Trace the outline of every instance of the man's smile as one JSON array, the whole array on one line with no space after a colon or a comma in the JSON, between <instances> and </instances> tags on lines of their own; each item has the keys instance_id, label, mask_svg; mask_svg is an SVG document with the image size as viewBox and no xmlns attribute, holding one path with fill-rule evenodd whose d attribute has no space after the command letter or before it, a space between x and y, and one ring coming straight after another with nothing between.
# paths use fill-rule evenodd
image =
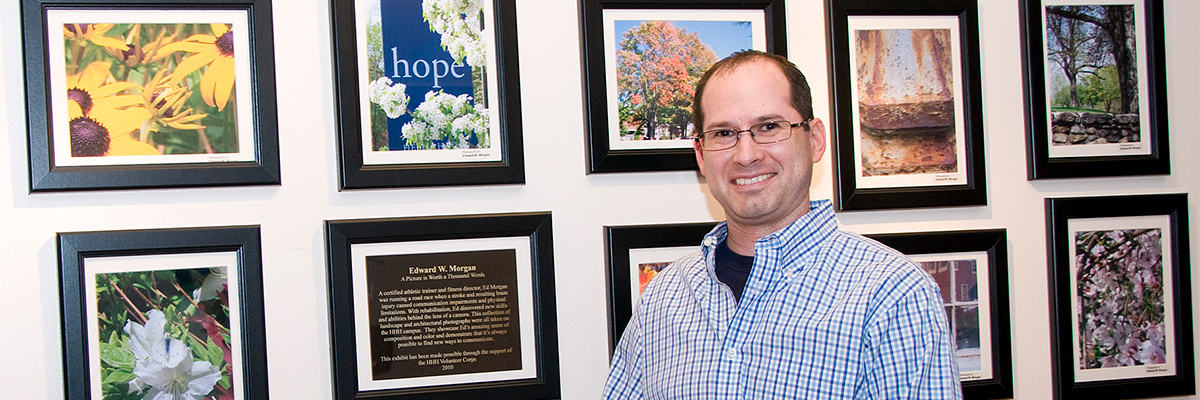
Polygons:
<instances>
[{"instance_id":1,"label":"man's smile","mask_svg":"<svg viewBox=\"0 0 1200 400\"><path fill-rule=\"evenodd\" d=\"M761 182L767 179L776 175L775 173L769 173L767 174L760 175L750 178L740 178L734 180L735 185L743 186Z\"/></svg>"}]
</instances>

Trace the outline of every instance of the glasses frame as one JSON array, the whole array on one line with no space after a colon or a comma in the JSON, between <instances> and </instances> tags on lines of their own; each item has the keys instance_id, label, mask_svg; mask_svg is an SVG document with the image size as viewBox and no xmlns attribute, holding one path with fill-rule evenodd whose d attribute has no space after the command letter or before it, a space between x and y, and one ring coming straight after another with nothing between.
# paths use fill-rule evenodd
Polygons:
<instances>
[{"instance_id":1,"label":"glasses frame","mask_svg":"<svg viewBox=\"0 0 1200 400\"><path fill-rule=\"evenodd\" d=\"M731 129L714 129L702 132L694 136L693 140L700 144L700 149L708 151L720 151L730 149L736 147L740 140L742 133L748 133L753 141L758 144L769 144L776 143L790 139L792 136L792 129L803 126L805 129L809 129L809 122L813 119L809 118L797 123L793 123L786 120L765 121L752 125L749 129L735 130L737 136L733 144L727 147L714 149L705 147L703 139L705 133L718 131L733 130ZM788 136L770 141L759 141L753 130L756 127L771 123L775 123L788 126Z\"/></svg>"}]
</instances>

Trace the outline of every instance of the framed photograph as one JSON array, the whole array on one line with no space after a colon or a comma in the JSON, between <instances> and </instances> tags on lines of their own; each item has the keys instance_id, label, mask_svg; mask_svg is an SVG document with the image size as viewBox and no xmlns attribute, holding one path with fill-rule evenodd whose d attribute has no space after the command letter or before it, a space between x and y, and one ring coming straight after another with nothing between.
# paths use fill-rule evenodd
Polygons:
<instances>
[{"instance_id":1,"label":"framed photograph","mask_svg":"<svg viewBox=\"0 0 1200 400\"><path fill-rule=\"evenodd\" d=\"M1035 179L1170 174L1168 145L1164 40L1163 4L1162 0L1021 0L1021 15L1027 121L1028 179Z\"/></svg>"},{"instance_id":2,"label":"framed photograph","mask_svg":"<svg viewBox=\"0 0 1200 400\"><path fill-rule=\"evenodd\" d=\"M347 189L502 184L524 184L524 173L515 0L475 0L451 2L442 0L330 0L332 16L340 165L339 190Z\"/></svg>"},{"instance_id":3,"label":"framed photograph","mask_svg":"<svg viewBox=\"0 0 1200 400\"><path fill-rule=\"evenodd\" d=\"M334 394L338 400L368 398L403 399L490 398L535 399L558 398L560 391L550 213L527 213L333 221L326 222L329 258Z\"/></svg>"},{"instance_id":4,"label":"framed photograph","mask_svg":"<svg viewBox=\"0 0 1200 400\"><path fill-rule=\"evenodd\" d=\"M649 3L639 0L584 0L581 11L586 82L588 173L697 170L693 146L692 107L695 85L713 63L737 51L752 49L786 55L784 0L763 0L741 1L715 0L695 1L671 0Z\"/></svg>"},{"instance_id":5,"label":"framed photograph","mask_svg":"<svg viewBox=\"0 0 1200 400\"><path fill-rule=\"evenodd\" d=\"M148 399L183 392L193 398L264 399L268 397L259 227L255 226L69 233L58 234L65 387L65 399Z\"/></svg>"},{"instance_id":6,"label":"framed photograph","mask_svg":"<svg viewBox=\"0 0 1200 400\"><path fill-rule=\"evenodd\" d=\"M955 354L965 399L1005 399L1013 397L1012 360L1008 282L1007 237L1005 229L888 234L866 235L905 254L922 266L938 285L944 301L947 317L954 334Z\"/></svg>"},{"instance_id":7,"label":"framed photograph","mask_svg":"<svg viewBox=\"0 0 1200 400\"><path fill-rule=\"evenodd\" d=\"M28 133L30 191L44 191L248 185L276 185L280 182L274 77L271 2L266 0L203 0L190 2L90 0L22 0Z\"/></svg>"},{"instance_id":8,"label":"framed photograph","mask_svg":"<svg viewBox=\"0 0 1200 400\"><path fill-rule=\"evenodd\" d=\"M833 115L831 119L835 184L835 205L838 211L924 207L986 205L977 5L975 0L927 0L883 3L871 0L828 0Z\"/></svg>"},{"instance_id":9,"label":"framed photograph","mask_svg":"<svg viewBox=\"0 0 1200 400\"><path fill-rule=\"evenodd\" d=\"M607 281L609 292L608 304L610 332L610 352L616 347L632 315L641 293L653 277L670 263L699 249L704 236L716 226L717 222L657 225L605 226Z\"/></svg>"},{"instance_id":10,"label":"framed photograph","mask_svg":"<svg viewBox=\"0 0 1200 400\"><path fill-rule=\"evenodd\" d=\"M1148 195L1046 199L1051 317L1051 341L1054 393L1058 399L1135 398L1195 395L1192 329L1190 262L1186 194Z\"/></svg>"}]
</instances>

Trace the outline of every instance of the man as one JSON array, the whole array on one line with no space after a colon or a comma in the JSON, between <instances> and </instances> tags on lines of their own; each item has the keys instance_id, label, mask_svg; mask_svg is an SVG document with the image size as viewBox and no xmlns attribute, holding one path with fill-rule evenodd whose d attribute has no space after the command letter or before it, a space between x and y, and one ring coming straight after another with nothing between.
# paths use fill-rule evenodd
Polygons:
<instances>
[{"instance_id":1,"label":"man","mask_svg":"<svg viewBox=\"0 0 1200 400\"><path fill-rule=\"evenodd\" d=\"M941 297L933 280L903 255L872 240L838 230L829 201L808 201L813 164L821 159L826 143L823 122L813 117L810 91L802 73L784 57L746 50L716 63L700 81L695 95L694 124L698 133L694 148L700 170L728 219L704 237L702 249L664 269L647 287L615 353L604 394L607 399L950 399L962 397Z\"/></svg>"}]
</instances>

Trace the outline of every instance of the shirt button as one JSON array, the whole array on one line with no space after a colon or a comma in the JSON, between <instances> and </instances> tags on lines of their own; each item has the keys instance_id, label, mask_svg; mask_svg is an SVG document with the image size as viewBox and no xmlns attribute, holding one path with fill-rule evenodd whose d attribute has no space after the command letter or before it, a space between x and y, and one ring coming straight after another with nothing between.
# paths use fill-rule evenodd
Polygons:
<instances>
[{"instance_id":1,"label":"shirt button","mask_svg":"<svg viewBox=\"0 0 1200 400\"><path fill-rule=\"evenodd\" d=\"M707 247L712 245L713 239L710 237L705 237L703 240L703 246Z\"/></svg>"},{"instance_id":2,"label":"shirt button","mask_svg":"<svg viewBox=\"0 0 1200 400\"><path fill-rule=\"evenodd\" d=\"M726 352L727 358L733 361L737 361L739 358L739 352L734 348L729 348Z\"/></svg>"}]
</instances>

